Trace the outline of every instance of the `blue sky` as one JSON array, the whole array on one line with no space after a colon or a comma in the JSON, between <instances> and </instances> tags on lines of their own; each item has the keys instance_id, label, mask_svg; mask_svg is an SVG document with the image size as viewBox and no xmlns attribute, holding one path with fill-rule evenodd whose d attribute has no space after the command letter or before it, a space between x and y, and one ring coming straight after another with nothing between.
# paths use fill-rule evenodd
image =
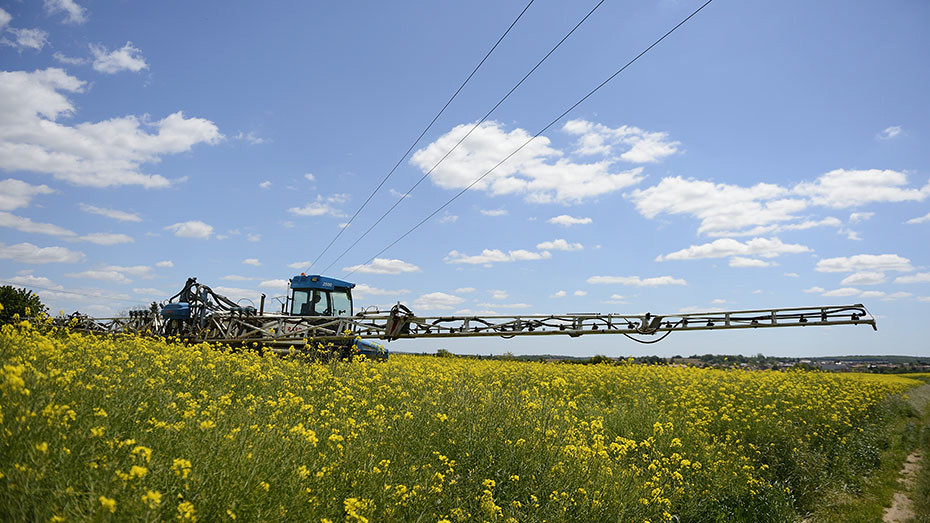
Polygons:
<instances>
[{"instance_id":1,"label":"blue sky","mask_svg":"<svg viewBox=\"0 0 930 523\"><path fill-rule=\"evenodd\" d=\"M606 2L399 206L351 250L345 250L454 145L597 2L536 1L369 204L311 271L357 281L356 304L386 306L400 300L422 315L593 312L652 313L863 303L879 318L879 333L862 326L680 334L647 348L616 337L396 342L397 350L473 353L646 354L734 353L779 355L930 354L930 156L926 153L930 126L930 6L925 2L775 2L718 0L411 235L376 257L380 250L484 173L700 5L700 1ZM173 295L191 275L234 299L284 295L287 279L309 267L523 8L526 2L390 2L152 3L81 0L5 1L0 6L0 281L35 288L51 309L109 315Z\"/></svg>"}]
</instances>

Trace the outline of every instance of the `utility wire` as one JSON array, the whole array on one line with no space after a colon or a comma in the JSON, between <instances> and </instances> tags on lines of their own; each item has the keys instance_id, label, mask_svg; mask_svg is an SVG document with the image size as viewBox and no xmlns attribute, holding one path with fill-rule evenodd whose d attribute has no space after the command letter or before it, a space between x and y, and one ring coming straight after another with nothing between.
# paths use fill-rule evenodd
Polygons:
<instances>
[{"instance_id":1,"label":"utility wire","mask_svg":"<svg viewBox=\"0 0 930 523\"><path fill-rule=\"evenodd\" d=\"M354 270L346 273L344 277L354 274L359 268L369 263L409 235L457 199L501 165L517 153L590 97L674 32L710 4L714 0L708 0L663 35L580 99L563 112L493 167L480 176L438 208L362 264L357 266Z\"/></svg>"},{"instance_id":2,"label":"utility wire","mask_svg":"<svg viewBox=\"0 0 930 523\"><path fill-rule=\"evenodd\" d=\"M409 195L454 151L518 88L533 73L600 7L606 0L601 0L551 49L475 124L471 128L452 148L448 151L403 195L375 222L331 263L322 272L326 272L362 240L366 236Z\"/></svg>"},{"instance_id":3,"label":"utility wire","mask_svg":"<svg viewBox=\"0 0 930 523\"><path fill-rule=\"evenodd\" d=\"M520 13L477 65L453 94L438 113L433 118L393 167L370 194L364 202L328 244L313 261L306 271L308 272L331 247L382 187L438 119L493 52L536 0L530 0Z\"/></svg>"}]
</instances>

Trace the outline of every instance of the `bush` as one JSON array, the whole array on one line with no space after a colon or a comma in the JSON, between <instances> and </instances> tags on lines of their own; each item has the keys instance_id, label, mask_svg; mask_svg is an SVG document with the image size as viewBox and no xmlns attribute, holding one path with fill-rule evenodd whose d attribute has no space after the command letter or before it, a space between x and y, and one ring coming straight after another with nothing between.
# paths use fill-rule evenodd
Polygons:
<instances>
[{"instance_id":1,"label":"bush","mask_svg":"<svg viewBox=\"0 0 930 523\"><path fill-rule=\"evenodd\" d=\"M39 296L28 290L7 285L0 287L0 304L2 304L2 309L0 309L0 324L11 323L16 313L22 318L33 317L41 313L47 312L47 308L41 301Z\"/></svg>"}]
</instances>

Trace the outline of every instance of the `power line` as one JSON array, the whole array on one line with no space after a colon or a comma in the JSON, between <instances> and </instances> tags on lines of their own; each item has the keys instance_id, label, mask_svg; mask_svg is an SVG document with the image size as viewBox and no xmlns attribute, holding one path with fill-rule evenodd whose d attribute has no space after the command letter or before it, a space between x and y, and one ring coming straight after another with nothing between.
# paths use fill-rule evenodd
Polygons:
<instances>
[{"instance_id":1,"label":"power line","mask_svg":"<svg viewBox=\"0 0 930 523\"><path fill-rule=\"evenodd\" d=\"M322 271L326 272L362 240L366 236L414 190L462 143L523 83L532 74L602 5L605 0L600 0L578 23L523 76L479 121L475 123L467 133L448 151L403 195L376 221L358 238Z\"/></svg>"},{"instance_id":2,"label":"power line","mask_svg":"<svg viewBox=\"0 0 930 523\"><path fill-rule=\"evenodd\" d=\"M359 208L346 223L337 233L329 243L313 261L307 271L307 273L338 239L386 182L428 131L488 58L522 17L535 0L530 0L529 2L487 53L457 89L441 109L433 118L384 178L380 182Z\"/></svg>"},{"instance_id":3,"label":"power line","mask_svg":"<svg viewBox=\"0 0 930 523\"><path fill-rule=\"evenodd\" d=\"M707 1L628 62L554 119L516 149L454 196L403 234L355 269L345 274L345 278L355 273L360 267L371 262L380 255L402 240L436 215L514 155L590 97L670 35L710 4L714 0Z\"/></svg>"}]
</instances>

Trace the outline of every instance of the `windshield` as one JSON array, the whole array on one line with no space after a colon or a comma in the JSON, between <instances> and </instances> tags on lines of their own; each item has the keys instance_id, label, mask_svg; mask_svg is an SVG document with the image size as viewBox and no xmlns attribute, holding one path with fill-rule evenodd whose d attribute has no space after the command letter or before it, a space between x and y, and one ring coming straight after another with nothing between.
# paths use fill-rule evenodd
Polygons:
<instances>
[{"instance_id":1,"label":"windshield","mask_svg":"<svg viewBox=\"0 0 930 523\"><path fill-rule=\"evenodd\" d=\"M352 305L351 296L348 290L325 291L321 290L294 290L291 311L291 315L310 316L350 316L352 312Z\"/></svg>"}]
</instances>

